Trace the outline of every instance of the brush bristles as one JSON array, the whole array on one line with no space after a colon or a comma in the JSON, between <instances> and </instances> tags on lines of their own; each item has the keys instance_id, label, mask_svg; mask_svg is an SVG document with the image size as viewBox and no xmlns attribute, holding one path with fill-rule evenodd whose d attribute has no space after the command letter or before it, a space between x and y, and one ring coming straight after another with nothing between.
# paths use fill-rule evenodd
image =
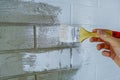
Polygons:
<instances>
[{"instance_id":1,"label":"brush bristles","mask_svg":"<svg viewBox=\"0 0 120 80\"><path fill-rule=\"evenodd\" d=\"M86 30L82 27L80 27L80 34L79 39L80 37L80 42L82 42L86 39L90 37L91 32L90 32Z\"/></svg>"},{"instance_id":2,"label":"brush bristles","mask_svg":"<svg viewBox=\"0 0 120 80\"><path fill-rule=\"evenodd\" d=\"M92 32L90 32L86 30L82 27L80 27L80 38L79 36L80 40L79 38L80 42L82 42L86 39L90 37L98 37L98 35L96 33Z\"/></svg>"},{"instance_id":3,"label":"brush bristles","mask_svg":"<svg viewBox=\"0 0 120 80\"><path fill-rule=\"evenodd\" d=\"M100 36L96 35L98 34L94 32L90 32L86 30L82 27L80 27L80 33L79 38L80 42L82 42L86 39L90 37L97 37L98 38ZM106 33L111 36L112 36L112 31L110 30L106 30Z\"/></svg>"}]
</instances>

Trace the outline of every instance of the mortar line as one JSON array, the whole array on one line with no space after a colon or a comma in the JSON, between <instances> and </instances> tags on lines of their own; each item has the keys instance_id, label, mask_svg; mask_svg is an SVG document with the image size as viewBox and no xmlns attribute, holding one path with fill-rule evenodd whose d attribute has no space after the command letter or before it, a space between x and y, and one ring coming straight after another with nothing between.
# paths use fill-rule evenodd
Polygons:
<instances>
[{"instance_id":1,"label":"mortar line","mask_svg":"<svg viewBox=\"0 0 120 80\"><path fill-rule=\"evenodd\" d=\"M37 75L37 74L34 75L35 79L36 80L38 80Z\"/></svg>"},{"instance_id":2,"label":"mortar line","mask_svg":"<svg viewBox=\"0 0 120 80\"><path fill-rule=\"evenodd\" d=\"M37 35L36 30L36 26L34 24L33 28L34 38L34 49L37 49Z\"/></svg>"},{"instance_id":3,"label":"mortar line","mask_svg":"<svg viewBox=\"0 0 120 80\"><path fill-rule=\"evenodd\" d=\"M72 68L72 46L70 49L70 68Z\"/></svg>"},{"instance_id":4,"label":"mortar line","mask_svg":"<svg viewBox=\"0 0 120 80\"><path fill-rule=\"evenodd\" d=\"M46 48L37 48L36 50L34 49L23 49L9 50L0 50L0 54L6 54L11 53L11 54L23 52L30 52L39 53L37 52L42 53L47 51L60 50L65 49L69 49L71 47L66 46L64 47L56 47L48 48L50 47ZM77 47L78 46L74 46L73 48Z\"/></svg>"}]
</instances>

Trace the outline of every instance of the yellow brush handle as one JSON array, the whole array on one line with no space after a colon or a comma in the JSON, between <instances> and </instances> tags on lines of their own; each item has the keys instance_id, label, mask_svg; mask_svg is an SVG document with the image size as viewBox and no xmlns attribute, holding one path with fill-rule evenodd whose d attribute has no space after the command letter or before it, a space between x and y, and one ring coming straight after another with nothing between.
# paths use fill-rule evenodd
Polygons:
<instances>
[{"instance_id":1,"label":"yellow brush handle","mask_svg":"<svg viewBox=\"0 0 120 80\"><path fill-rule=\"evenodd\" d=\"M90 37L100 37L96 34L98 33L92 32L90 32L86 30L82 27L80 29L80 34L79 38L80 42L82 42L86 39ZM107 33L112 36L112 31L108 30L106 30Z\"/></svg>"}]
</instances>

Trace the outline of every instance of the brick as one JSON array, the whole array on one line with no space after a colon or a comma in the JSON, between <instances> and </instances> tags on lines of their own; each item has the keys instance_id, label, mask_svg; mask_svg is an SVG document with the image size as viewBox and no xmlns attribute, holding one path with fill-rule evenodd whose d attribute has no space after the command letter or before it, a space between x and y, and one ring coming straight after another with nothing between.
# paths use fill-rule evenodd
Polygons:
<instances>
[{"instance_id":1,"label":"brick","mask_svg":"<svg viewBox=\"0 0 120 80\"><path fill-rule=\"evenodd\" d=\"M0 77L4 77L18 75L25 73L23 70L22 61L22 54L19 54L15 53L17 54L11 53L7 53L9 54L1 54L0 57Z\"/></svg>"},{"instance_id":2,"label":"brick","mask_svg":"<svg viewBox=\"0 0 120 80\"><path fill-rule=\"evenodd\" d=\"M22 59L23 63L23 70L28 72L39 71L43 71L48 69L47 65L48 63L48 58L47 60L48 56L47 58L48 52L44 53L38 54L40 53L36 54L32 53L25 53L24 57L23 55L23 61Z\"/></svg>"},{"instance_id":3,"label":"brick","mask_svg":"<svg viewBox=\"0 0 120 80\"><path fill-rule=\"evenodd\" d=\"M32 71L33 72L34 71L38 72L39 71L51 70L55 69L59 69L63 68L61 69L65 68L68 69L66 68L70 68L70 50L68 49L64 49L62 50L58 50L52 51L41 53L35 53L37 54L33 53L26 53L23 57L23 61L22 59L23 63L23 67L24 71L29 71L27 72Z\"/></svg>"},{"instance_id":4,"label":"brick","mask_svg":"<svg viewBox=\"0 0 120 80\"><path fill-rule=\"evenodd\" d=\"M76 4L78 5L71 5L71 23L74 24L95 24L93 22L94 16L94 12L95 8L94 7L90 7L82 5Z\"/></svg>"},{"instance_id":5,"label":"brick","mask_svg":"<svg viewBox=\"0 0 120 80\"><path fill-rule=\"evenodd\" d=\"M96 74L97 74L95 70L96 69L94 64L90 65L85 65L81 67L80 68L74 78L76 80L81 80L79 79L87 80L91 79L92 80L98 80L96 78Z\"/></svg>"},{"instance_id":6,"label":"brick","mask_svg":"<svg viewBox=\"0 0 120 80\"><path fill-rule=\"evenodd\" d=\"M74 44L70 43L63 43L59 41L59 26L45 26L43 27L37 27L37 47L40 48L47 48L58 47L62 47L60 48L65 47L75 47L76 46L75 42Z\"/></svg>"},{"instance_id":7,"label":"brick","mask_svg":"<svg viewBox=\"0 0 120 80\"><path fill-rule=\"evenodd\" d=\"M59 74L59 79L62 80L74 80L74 76L76 75L76 71L78 70L68 70L64 71L60 71Z\"/></svg>"},{"instance_id":8,"label":"brick","mask_svg":"<svg viewBox=\"0 0 120 80\"><path fill-rule=\"evenodd\" d=\"M72 52L71 63L73 68L76 67L74 68L79 68L80 67L82 62L80 54L81 54L80 49L80 47L76 48L72 48Z\"/></svg>"},{"instance_id":9,"label":"brick","mask_svg":"<svg viewBox=\"0 0 120 80\"><path fill-rule=\"evenodd\" d=\"M48 54L48 63L47 67L48 65L48 70L56 69L60 69L60 64L59 66L60 60L60 51L59 50L57 51L58 50L54 51L48 52L49 56ZM68 52L68 54L69 54L69 53Z\"/></svg>"},{"instance_id":10,"label":"brick","mask_svg":"<svg viewBox=\"0 0 120 80\"><path fill-rule=\"evenodd\" d=\"M116 29L113 27L118 27L120 25L119 20L120 20L119 13L120 15L119 6L119 1L117 0L108 0L110 1L106 0L107 1L102 0L98 0L99 2L98 1L99 6L100 7L96 8L95 12L95 16L94 14L95 18L94 21L96 25L99 25L99 27L108 28ZM110 4L105 4L108 3Z\"/></svg>"},{"instance_id":11,"label":"brick","mask_svg":"<svg viewBox=\"0 0 120 80\"><path fill-rule=\"evenodd\" d=\"M27 80L35 80L35 75L31 75L33 76L27 76Z\"/></svg>"},{"instance_id":12,"label":"brick","mask_svg":"<svg viewBox=\"0 0 120 80\"><path fill-rule=\"evenodd\" d=\"M59 71L53 71L49 73L43 74L39 74L37 75L38 79L39 80L73 80L73 76L75 75L76 71L77 70L61 70Z\"/></svg>"},{"instance_id":13,"label":"brick","mask_svg":"<svg viewBox=\"0 0 120 80\"><path fill-rule=\"evenodd\" d=\"M70 3L69 0L66 4L65 2L61 3L61 4L56 2L55 4L58 4L55 6L57 6L61 9L61 13L58 15L58 19L60 24L71 24L71 5L68 3Z\"/></svg>"},{"instance_id":14,"label":"brick","mask_svg":"<svg viewBox=\"0 0 120 80\"><path fill-rule=\"evenodd\" d=\"M45 48L50 47L54 47L58 45L59 45L59 39L57 38L59 38L58 34L59 36L58 30L59 32L59 28L55 26L56 27L37 27L37 42L38 48Z\"/></svg>"},{"instance_id":15,"label":"brick","mask_svg":"<svg viewBox=\"0 0 120 80\"><path fill-rule=\"evenodd\" d=\"M60 60L61 68L70 68L70 49L64 49L66 50L61 50L60 55L61 53L60 57Z\"/></svg>"},{"instance_id":16,"label":"brick","mask_svg":"<svg viewBox=\"0 0 120 80\"><path fill-rule=\"evenodd\" d=\"M23 26L25 27L15 26L9 27L11 26L2 27L1 25L0 30L0 50L7 50L22 49L28 49L33 48L34 44L33 37L34 39L33 34L33 27L27 27Z\"/></svg>"},{"instance_id":17,"label":"brick","mask_svg":"<svg viewBox=\"0 0 120 80\"><path fill-rule=\"evenodd\" d=\"M53 72L45 74L37 75L37 80L58 80L59 76L59 73L57 72Z\"/></svg>"},{"instance_id":18,"label":"brick","mask_svg":"<svg viewBox=\"0 0 120 80\"><path fill-rule=\"evenodd\" d=\"M98 5L98 0L82 0L78 1L78 0L76 1L81 5L93 7L97 7ZM77 3L76 2L76 4L77 4Z\"/></svg>"},{"instance_id":19,"label":"brick","mask_svg":"<svg viewBox=\"0 0 120 80\"><path fill-rule=\"evenodd\" d=\"M71 6L70 3L72 2L67 0L66 1L62 0L59 1L57 0L55 1L55 0L52 1L52 0L50 0L48 1L48 0L45 0L44 1L43 0L42 1L40 0L40 2L45 2L45 3L51 4L51 5L56 6L60 9L59 13L55 12L57 14L57 19L53 16L53 21L55 21L56 22L57 21L58 24L71 24L71 21L70 18L71 18ZM47 20L45 23L47 23L49 21ZM39 21L41 23L41 22ZM56 20L56 21L55 20ZM58 20L58 21L57 20Z\"/></svg>"}]
</instances>

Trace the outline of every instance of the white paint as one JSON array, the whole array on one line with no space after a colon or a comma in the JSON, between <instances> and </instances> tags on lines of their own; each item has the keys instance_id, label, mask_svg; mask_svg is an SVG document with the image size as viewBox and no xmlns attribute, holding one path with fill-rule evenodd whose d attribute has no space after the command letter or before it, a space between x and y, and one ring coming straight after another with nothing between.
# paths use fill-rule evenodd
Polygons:
<instances>
[{"instance_id":1,"label":"white paint","mask_svg":"<svg viewBox=\"0 0 120 80\"><path fill-rule=\"evenodd\" d=\"M48 53L47 55L48 52L43 54L41 52L41 54L27 53L23 56L23 67L24 71L43 71L49 68L47 68L48 61L47 57Z\"/></svg>"},{"instance_id":2,"label":"white paint","mask_svg":"<svg viewBox=\"0 0 120 80\"><path fill-rule=\"evenodd\" d=\"M22 58L23 70L25 71L32 72L30 71L34 72L33 71L39 72L38 71L50 70L57 69L70 68L71 61L70 54L70 49L65 49L61 50L58 50L52 51L41 53L25 53ZM77 66L74 64L71 65L75 67L72 67L72 69L80 67L79 66L78 64ZM76 59L73 59L73 61L76 61ZM77 61L79 58L80 57L77 57Z\"/></svg>"},{"instance_id":3,"label":"white paint","mask_svg":"<svg viewBox=\"0 0 120 80\"><path fill-rule=\"evenodd\" d=\"M70 68L70 49L63 49L62 51L61 49L60 56L60 62L61 64L60 68Z\"/></svg>"},{"instance_id":4,"label":"white paint","mask_svg":"<svg viewBox=\"0 0 120 80\"><path fill-rule=\"evenodd\" d=\"M71 61L72 67L76 67L80 68L82 64L83 61L82 60L83 57L80 55L83 55L79 52L81 51L80 48L82 47L77 47L79 48L73 48L72 51L72 56Z\"/></svg>"},{"instance_id":5,"label":"white paint","mask_svg":"<svg viewBox=\"0 0 120 80\"><path fill-rule=\"evenodd\" d=\"M59 26L46 26L44 27L37 27L37 32L38 30L37 35L37 44L38 48L42 48L55 47L60 45L59 42L58 38L59 38L58 34L59 36L58 32L59 34L58 30L59 32Z\"/></svg>"},{"instance_id":6,"label":"white paint","mask_svg":"<svg viewBox=\"0 0 120 80\"><path fill-rule=\"evenodd\" d=\"M80 2L75 5L77 3L72 4L71 2L75 2L77 0L72 0L70 1L66 0L62 0L59 1L55 0L56 1L52 0L35 0L38 1L46 1L46 3L52 2L51 3L55 5L57 5L63 3L62 5L63 13L60 17L60 19L62 23L75 24L78 26L82 25L84 27L88 30L90 31L95 28L106 28L110 29L119 30L120 29L119 26L120 26L119 21L120 20L119 13L120 15L119 8L119 0L81 0L80 0L76 2ZM102 56L101 53L101 51L96 50L96 43L90 43L88 39L81 44L80 52L81 50L80 59L82 64L81 65L79 70L74 78L74 80L115 80L119 79L120 70L118 66L110 59ZM31 67L31 64L24 64L24 70L27 71L40 71L46 69L54 68L58 68L58 61L62 62L61 63L61 68L67 66L67 68L70 67L70 57L69 50L65 50L63 55L60 50L60 52L55 51L49 55L48 51L44 54L43 54L27 53L24 57L23 55L23 60L32 56L32 57L33 59L30 61L34 61L34 65L37 65ZM55 61L53 61L54 62L53 66L52 66L52 61L48 61L49 60L55 60L53 59L58 59ZM48 63L50 62L51 64L48 68L47 66L47 63ZM72 5L72 9L70 12L70 5ZM75 58L76 58L77 54L74 54ZM71 60L73 61L72 64L74 64L74 60ZM48 59L50 56L51 58L52 59ZM86 5L81 5L82 3ZM75 60L77 63L77 59L75 59ZM34 54L36 56L34 57L33 56ZM65 2L67 2L67 6L66 4ZM75 51L73 54L76 53ZM60 1L62 3L59 3ZM77 4L81 3L80 4L80 5ZM97 3L95 2L97 1ZM72 18L71 16L72 14ZM45 59L47 58L47 60ZM59 55L61 56L58 56ZM43 62L45 63L42 63ZM76 63L75 64L76 66Z\"/></svg>"},{"instance_id":7,"label":"white paint","mask_svg":"<svg viewBox=\"0 0 120 80\"><path fill-rule=\"evenodd\" d=\"M59 31L59 41L62 42L69 43L78 42L79 40L79 27L75 27L67 25L64 25L64 24L60 26Z\"/></svg>"}]
</instances>

